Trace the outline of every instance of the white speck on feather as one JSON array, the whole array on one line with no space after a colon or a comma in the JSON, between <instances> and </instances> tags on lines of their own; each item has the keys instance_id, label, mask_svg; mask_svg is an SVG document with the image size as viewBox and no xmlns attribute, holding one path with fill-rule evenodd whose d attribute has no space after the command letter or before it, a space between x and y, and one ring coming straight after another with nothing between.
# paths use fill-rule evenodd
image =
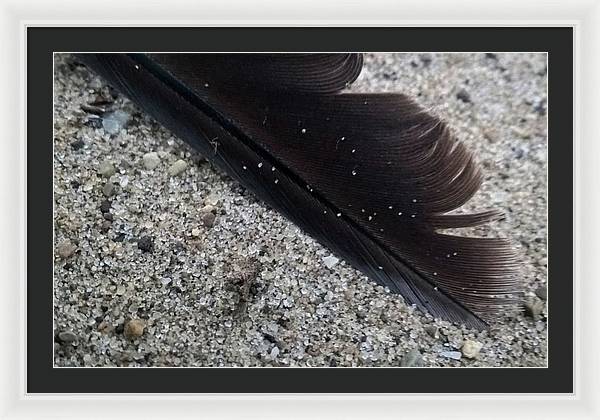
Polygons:
<instances>
[{"instance_id":1,"label":"white speck on feather","mask_svg":"<svg viewBox=\"0 0 600 420\"><path fill-rule=\"evenodd\" d=\"M398 212L398 214L400 217L403 213L402 212Z\"/></svg>"},{"instance_id":2,"label":"white speck on feather","mask_svg":"<svg viewBox=\"0 0 600 420\"><path fill-rule=\"evenodd\" d=\"M336 215L337 217L341 217L341 213L337 213Z\"/></svg>"},{"instance_id":3,"label":"white speck on feather","mask_svg":"<svg viewBox=\"0 0 600 420\"><path fill-rule=\"evenodd\" d=\"M244 164L243 169L246 170L247 170L247 168Z\"/></svg>"},{"instance_id":4,"label":"white speck on feather","mask_svg":"<svg viewBox=\"0 0 600 420\"><path fill-rule=\"evenodd\" d=\"M204 87L208 88L210 86L208 85L210 84L206 83L205 82Z\"/></svg>"},{"instance_id":5,"label":"white speck on feather","mask_svg":"<svg viewBox=\"0 0 600 420\"><path fill-rule=\"evenodd\" d=\"M352 149L351 153L355 153L356 149Z\"/></svg>"},{"instance_id":6,"label":"white speck on feather","mask_svg":"<svg viewBox=\"0 0 600 420\"><path fill-rule=\"evenodd\" d=\"M277 179L275 179L274 182L276 184L280 181Z\"/></svg>"},{"instance_id":7,"label":"white speck on feather","mask_svg":"<svg viewBox=\"0 0 600 420\"><path fill-rule=\"evenodd\" d=\"M354 177L357 173L357 171L356 170L352 170L352 172L351 172Z\"/></svg>"},{"instance_id":8,"label":"white speck on feather","mask_svg":"<svg viewBox=\"0 0 600 420\"><path fill-rule=\"evenodd\" d=\"M261 168L263 165L262 161L261 164L260 162L257 166L259 167L257 168Z\"/></svg>"},{"instance_id":9,"label":"white speck on feather","mask_svg":"<svg viewBox=\"0 0 600 420\"><path fill-rule=\"evenodd\" d=\"M139 66L139 65L135 64L137 65L134 66L138 71L140 67Z\"/></svg>"},{"instance_id":10,"label":"white speck on feather","mask_svg":"<svg viewBox=\"0 0 600 420\"><path fill-rule=\"evenodd\" d=\"M372 216L368 216L368 220L371 221L372 220Z\"/></svg>"},{"instance_id":11,"label":"white speck on feather","mask_svg":"<svg viewBox=\"0 0 600 420\"><path fill-rule=\"evenodd\" d=\"M301 131L302 134L305 134L307 130L304 128L302 128Z\"/></svg>"}]
</instances>

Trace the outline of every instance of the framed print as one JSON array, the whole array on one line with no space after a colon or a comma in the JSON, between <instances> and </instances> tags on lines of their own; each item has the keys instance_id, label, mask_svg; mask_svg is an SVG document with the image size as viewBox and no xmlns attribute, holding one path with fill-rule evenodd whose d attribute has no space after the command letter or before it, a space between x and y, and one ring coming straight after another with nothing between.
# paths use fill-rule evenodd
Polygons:
<instances>
[{"instance_id":1,"label":"framed print","mask_svg":"<svg viewBox=\"0 0 600 420\"><path fill-rule=\"evenodd\" d=\"M392 389L383 379L412 373L431 391L427 367L455 367L442 372L448 375L463 368L475 375L497 375L511 367L526 390L525 371L539 385L552 386L552 372L572 372L572 364L547 363L555 350L547 347L546 300L553 302L546 275L546 197L547 119L548 103L555 103L560 114L568 114L567 100L552 101L552 94L571 93L563 82L554 89L546 77L551 66L560 81L572 76L565 57L571 57L572 29L269 28L181 28L182 39L244 39L270 53L252 53L238 43L219 47L211 40L209 51L143 53L89 53L72 47L53 51L53 195L54 199L53 376L85 374L106 366L125 388L127 375L150 375L161 366L160 376L203 373L212 391L231 391L227 375L246 376L258 391L255 375L299 377L276 388L303 393L302 378L327 371L317 387L324 392L342 377L377 375L378 381L340 381L348 392L380 391ZM392 49L384 40L439 38L440 33L464 48L476 49L462 40L502 35L502 40L519 39L524 52L432 52L432 46L418 46L419 53L379 53ZM491 185L477 200L476 188L485 186L483 171L447 121L418 105L429 96L428 108L440 103L461 110L461 130L478 139L469 146L479 148ZM371 42L361 53L320 53L308 40L331 40L325 51L339 51L353 37ZM33 53L35 40L51 40L52 28L29 29L31 68L41 68ZM104 46L110 38L131 39L127 28L101 29ZM282 52L264 42L289 36L298 45ZM535 47L536 40L565 46L565 50ZM488 223L505 217L505 233ZM156 31L165 39L178 35L165 27ZM513 225L519 225L521 247L515 246ZM462 227L486 226L468 237ZM163 133L145 112L171 130ZM255 210L256 196L269 206ZM499 378L476 388L500 385ZM488 210L490 202L505 211ZM238 182L223 180L223 172ZM465 212L467 201L476 211ZM439 233L454 227L456 234ZM567 387L564 377L555 386ZM86 40L83 34L66 38ZM242 378L235 385L245 391Z\"/></svg>"},{"instance_id":2,"label":"framed print","mask_svg":"<svg viewBox=\"0 0 600 420\"><path fill-rule=\"evenodd\" d=\"M389 407L402 403L416 411L422 398L440 401L474 398L472 413L492 407L494 398L517 399L527 413L544 400L567 413L581 397L579 329L585 326L578 304L592 297L580 298L575 241L579 133L578 63L581 39L580 24L332 25L50 25L31 22L23 25L23 212L22 307L23 311L22 392L27 401L96 397L139 400L164 414L175 398L187 407L207 407L215 413L232 402L264 413L307 402L333 411L342 404L364 414L378 401ZM591 404L579 409L591 414Z\"/></svg>"}]
</instances>

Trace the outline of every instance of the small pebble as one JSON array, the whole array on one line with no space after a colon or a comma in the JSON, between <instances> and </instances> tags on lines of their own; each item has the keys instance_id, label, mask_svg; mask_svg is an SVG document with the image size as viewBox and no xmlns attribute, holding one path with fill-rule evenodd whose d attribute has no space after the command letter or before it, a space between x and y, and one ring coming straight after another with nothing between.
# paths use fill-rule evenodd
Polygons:
<instances>
[{"instance_id":1,"label":"small pebble","mask_svg":"<svg viewBox=\"0 0 600 420\"><path fill-rule=\"evenodd\" d=\"M405 367L419 367L423 366L423 361L422 356L418 349L412 349L406 354L401 358L400 366Z\"/></svg>"},{"instance_id":2,"label":"small pebble","mask_svg":"<svg viewBox=\"0 0 600 420\"><path fill-rule=\"evenodd\" d=\"M115 174L116 171L114 165L109 161L105 161L99 166L98 170L98 174L108 178Z\"/></svg>"},{"instance_id":3,"label":"small pebble","mask_svg":"<svg viewBox=\"0 0 600 420\"><path fill-rule=\"evenodd\" d=\"M327 268L332 269L339 261L340 260L336 257L332 255L328 256L323 258L322 259L324 263Z\"/></svg>"},{"instance_id":4,"label":"small pebble","mask_svg":"<svg viewBox=\"0 0 600 420\"><path fill-rule=\"evenodd\" d=\"M103 200L100 206L100 209L102 213L106 213L110 211L112 203L108 200Z\"/></svg>"},{"instance_id":5,"label":"small pebble","mask_svg":"<svg viewBox=\"0 0 600 420\"><path fill-rule=\"evenodd\" d=\"M465 89L461 89L456 95L456 98L461 101L465 103L470 103L472 102L470 96L466 90Z\"/></svg>"},{"instance_id":6,"label":"small pebble","mask_svg":"<svg viewBox=\"0 0 600 420\"><path fill-rule=\"evenodd\" d=\"M102 189L103 194L107 197L109 197L113 195L115 191L115 189L114 185L111 181L107 181L109 182L106 182Z\"/></svg>"},{"instance_id":7,"label":"small pebble","mask_svg":"<svg viewBox=\"0 0 600 420\"><path fill-rule=\"evenodd\" d=\"M156 168L160 163L160 158L157 152L150 152L143 155L143 163L144 167L148 170L152 170Z\"/></svg>"},{"instance_id":8,"label":"small pebble","mask_svg":"<svg viewBox=\"0 0 600 420\"><path fill-rule=\"evenodd\" d=\"M460 360L462 356L461 352L457 351L444 351L440 352L440 354L442 357L449 358L455 360Z\"/></svg>"},{"instance_id":9,"label":"small pebble","mask_svg":"<svg viewBox=\"0 0 600 420\"><path fill-rule=\"evenodd\" d=\"M129 114L121 110L118 110L111 113L105 115L102 121L102 125L105 131L110 134L118 134L127 124L130 118Z\"/></svg>"},{"instance_id":10,"label":"small pebble","mask_svg":"<svg viewBox=\"0 0 600 420\"><path fill-rule=\"evenodd\" d=\"M101 116L102 115L106 112L106 109L96 105L83 104L82 106L81 104L81 108L84 112L93 114Z\"/></svg>"},{"instance_id":11,"label":"small pebble","mask_svg":"<svg viewBox=\"0 0 600 420\"><path fill-rule=\"evenodd\" d=\"M428 325L424 327L424 328L428 335L429 335L434 338L439 338L438 329L439 328L433 325Z\"/></svg>"},{"instance_id":12,"label":"small pebble","mask_svg":"<svg viewBox=\"0 0 600 420\"><path fill-rule=\"evenodd\" d=\"M538 298L531 298L525 302L524 306L526 315L534 319L535 320L539 319L543 311L545 306L543 301Z\"/></svg>"},{"instance_id":13,"label":"small pebble","mask_svg":"<svg viewBox=\"0 0 600 420\"><path fill-rule=\"evenodd\" d=\"M463 355L467 358L473 359L474 358L478 355L480 351L483 346L483 344L479 342L471 340L465 340L463 343L461 350Z\"/></svg>"},{"instance_id":14,"label":"small pebble","mask_svg":"<svg viewBox=\"0 0 600 420\"><path fill-rule=\"evenodd\" d=\"M126 337L131 339L141 337L144 332L145 324L143 320L135 319L130 321L125 324L123 332Z\"/></svg>"},{"instance_id":15,"label":"small pebble","mask_svg":"<svg viewBox=\"0 0 600 420\"><path fill-rule=\"evenodd\" d=\"M212 192L204 199L205 209L211 207L211 210L211 211L215 211L212 209L212 207L216 207L219 203L221 199L221 197L217 194L218 193Z\"/></svg>"},{"instance_id":16,"label":"small pebble","mask_svg":"<svg viewBox=\"0 0 600 420\"><path fill-rule=\"evenodd\" d=\"M202 212L201 216L202 224L206 227L212 227L214 224L216 217L214 213L212 212Z\"/></svg>"},{"instance_id":17,"label":"small pebble","mask_svg":"<svg viewBox=\"0 0 600 420\"><path fill-rule=\"evenodd\" d=\"M191 235L194 237L199 237L201 233L201 230L197 228L193 228L191 232Z\"/></svg>"},{"instance_id":18,"label":"small pebble","mask_svg":"<svg viewBox=\"0 0 600 420\"><path fill-rule=\"evenodd\" d=\"M148 236L143 236L138 242L138 248L144 252L152 252L154 247L153 240L152 238Z\"/></svg>"},{"instance_id":19,"label":"small pebble","mask_svg":"<svg viewBox=\"0 0 600 420\"><path fill-rule=\"evenodd\" d=\"M59 340L64 343L70 343L75 341L78 339L77 335L70 331L63 331L58 334L58 336Z\"/></svg>"},{"instance_id":20,"label":"small pebble","mask_svg":"<svg viewBox=\"0 0 600 420\"><path fill-rule=\"evenodd\" d=\"M82 139L78 139L70 144L73 150L79 150L83 148L85 144Z\"/></svg>"},{"instance_id":21,"label":"small pebble","mask_svg":"<svg viewBox=\"0 0 600 420\"><path fill-rule=\"evenodd\" d=\"M168 171L169 175L173 177L178 175L182 173L186 170L187 166L186 162L182 160L178 160L172 164L169 168Z\"/></svg>"},{"instance_id":22,"label":"small pebble","mask_svg":"<svg viewBox=\"0 0 600 420\"><path fill-rule=\"evenodd\" d=\"M111 225L111 221L107 220L102 221L101 230L104 234L105 233L109 231L112 224ZM109 214L108 212L107 214Z\"/></svg>"},{"instance_id":23,"label":"small pebble","mask_svg":"<svg viewBox=\"0 0 600 420\"><path fill-rule=\"evenodd\" d=\"M59 255L62 259L66 259L72 256L75 252L77 248L68 240L66 240L58 245L57 247L57 251Z\"/></svg>"},{"instance_id":24,"label":"small pebble","mask_svg":"<svg viewBox=\"0 0 600 420\"><path fill-rule=\"evenodd\" d=\"M547 300L547 286L546 285L539 287L535 292L536 296L545 301Z\"/></svg>"}]
</instances>

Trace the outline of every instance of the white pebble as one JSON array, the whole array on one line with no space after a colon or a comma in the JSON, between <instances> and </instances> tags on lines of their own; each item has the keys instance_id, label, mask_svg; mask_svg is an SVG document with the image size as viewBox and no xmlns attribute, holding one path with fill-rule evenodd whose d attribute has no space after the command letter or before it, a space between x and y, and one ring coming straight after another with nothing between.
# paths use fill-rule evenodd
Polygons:
<instances>
[{"instance_id":1,"label":"white pebble","mask_svg":"<svg viewBox=\"0 0 600 420\"><path fill-rule=\"evenodd\" d=\"M169 167L168 172L170 176L176 176L182 173L186 170L187 166L186 162L180 159L181 160L179 160L175 162Z\"/></svg>"},{"instance_id":2,"label":"white pebble","mask_svg":"<svg viewBox=\"0 0 600 420\"><path fill-rule=\"evenodd\" d=\"M326 267L330 269L334 267L339 261L340 260L336 257L332 255L326 257L325 258L324 256L323 261Z\"/></svg>"},{"instance_id":3,"label":"white pebble","mask_svg":"<svg viewBox=\"0 0 600 420\"><path fill-rule=\"evenodd\" d=\"M471 359L476 358L483 346L483 344L479 342L471 340L465 340L463 343L461 350L462 350L462 354L466 357Z\"/></svg>"},{"instance_id":4,"label":"white pebble","mask_svg":"<svg viewBox=\"0 0 600 420\"><path fill-rule=\"evenodd\" d=\"M148 170L152 170L156 168L160 163L160 159L158 153L156 152L150 152L143 155L143 163L144 167Z\"/></svg>"}]
</instances>

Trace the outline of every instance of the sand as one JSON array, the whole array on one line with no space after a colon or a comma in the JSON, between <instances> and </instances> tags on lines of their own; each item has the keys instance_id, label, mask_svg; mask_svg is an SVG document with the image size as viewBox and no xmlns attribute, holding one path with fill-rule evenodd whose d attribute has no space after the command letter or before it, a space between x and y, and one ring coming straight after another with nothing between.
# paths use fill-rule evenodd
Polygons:
<instances>
[{"instance_id":1,"label":"sand","mask_svg":"<svg viewBox=\"0 0 600 420\"><path fill-rule=\"evenodd\" d=\"M55 55L54 216L55 241L54 298L55 366L546 366L547 314L545 306L547 205L547 81L546 54L368 54L360 79L350 89L357 91L395 91L405 93L446 120L458 137L472 149L485 170L485 185L464 209L500 208L507 214L505 220L468 232L472 234L510 237L524 260L519 274L525 286L528 310L499 317L489 330L480 332L457 327L416 310L342 261L336 262L331 253L214 167L122 96L113 93L105 83L67 55ZM123 112L98 118L80 106L115 94L110 110Z\"/></svg>"}]
</instances>

